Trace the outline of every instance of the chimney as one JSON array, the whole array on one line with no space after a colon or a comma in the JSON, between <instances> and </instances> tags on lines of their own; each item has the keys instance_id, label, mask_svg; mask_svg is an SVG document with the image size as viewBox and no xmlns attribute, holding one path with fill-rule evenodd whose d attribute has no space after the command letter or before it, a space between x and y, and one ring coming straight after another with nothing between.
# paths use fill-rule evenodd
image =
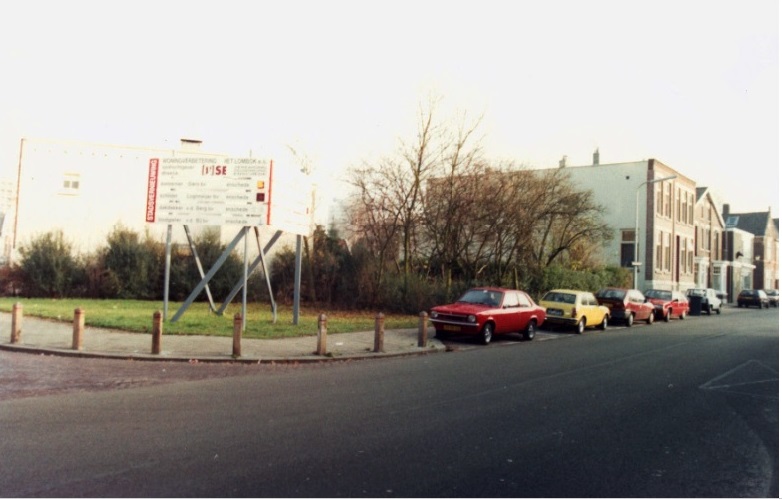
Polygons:
<instances>
[{"instance_id":1,"label":"chimney","mask_svg":"<svg viewBox=\"0 0 782 499\"><path fill-rule=\"evenodd\" d=\"M567 155L563 155L562 159L559 162L559 168L564 168L566 167L567 159Z\"/></svg>"},{"instance_id":2,"label":"chimney","mask_svg":"<svg viewBox=\"0 0 782 499\"><path fill-rule=\"evenodd\" d=\"M593 166L596 166L600 164L600 159L599 148L596 148L596 149L593 154Z\"/></svg>"},{"instance_id":3,"label":"chimney","mask_svg":"<svg viewBox=\"0 0 782 499\"><path fill-rule=\"evenodd\" d=\"M726 217L729 213L730 215L730 205L726 203L727 204L723 204L723 217Z\"/></svg>"},{"instance_id":4,"label":"chimney","mask_svg":"<svg viewBox=\"0 0 782 499\"><path fill-rule=\"evenodd\" d=\"M191 152L200 150L200 147L203 141L196 139L180 138L180 147L182 151L186 151Z\"/></svg>"}]
</instances>

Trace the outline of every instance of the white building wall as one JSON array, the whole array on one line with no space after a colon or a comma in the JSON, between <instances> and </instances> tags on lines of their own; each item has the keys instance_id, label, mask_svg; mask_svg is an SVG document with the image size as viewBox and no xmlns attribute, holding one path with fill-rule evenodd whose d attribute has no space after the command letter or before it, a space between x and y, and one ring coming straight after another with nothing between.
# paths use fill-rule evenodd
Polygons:
<instances>
[{"instance_id":1,"label":"white building wall","mask_svg":"<svg viewBox=\"0 0 782 499\"><path fill-rule=\"evenodd\" d=\"M603 259L605 264L620 265L621 230L634 230L636 221L635 217L636 195L636 190L639 184L646 181L648 164L646 160L636 162L600 165L568 167L564 169L573 181L575 186L580 189L590 189L593 193L593 200L604 208L603 221L614 229L614 239L603 248ZM646 216L646 189L641 189L639 197L639 222L642 228ZM639 248L645 247L645 231L641 229L639 233Z\"/></svg>"},{"instance_id":2,"label":"white building wall","mask_svg":"<svg viewBox=\"0 0 782 499\"><path fill-rule=\"evenodd\" d=\"M650 288L671 289L687 288L694 284L695 274L681 274L679 283L674 281L675 270L667 277L645 280L646 270L654 265L653 256L647 260L647 245L651 246L653 255L654 241L647 241L647 196L654 193L654 185L647 185L649 168L649 160L635 162L569 167L565 167L576 188L592 190L594 202L604 207L603 221L613 229L613 240L602 247L602 259L604 264L613 265L621 265L622 230L634 231L636 224L636 195L637 193L638 247L638 257L633 259L641 263L637 270L637 287L642 290ZM664 230L673 234L674 230L676 209L675 196L671 198L673 216L665 220L653 217L656 221L648 232L652 238L657 230ZM662 171L655 171L655 178L662 178L677 172L656 161L657 168ZM694 239L694 229L676 233L689 242ZM695 201L695 185L685 188ZM675 194L678 181L673 180ZM691 249L694 251L694 241ZM679 261L674 257L674 262Z\"/></svg>"}]
</instances>

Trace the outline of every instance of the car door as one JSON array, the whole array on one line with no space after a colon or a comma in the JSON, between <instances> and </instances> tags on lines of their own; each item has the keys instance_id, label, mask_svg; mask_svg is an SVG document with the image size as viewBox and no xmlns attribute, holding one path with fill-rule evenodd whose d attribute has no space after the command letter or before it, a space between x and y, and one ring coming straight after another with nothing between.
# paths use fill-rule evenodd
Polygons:
<instances>
[{"instance_id":1,"label":"car door","mask_svg":"<svg viewBox=\"0 0 782 499\"><path fill-rule=\"evenodd\" d=\"M524 293L520 291L516 291L519 303L518 313L516 315L516 323L519 331L525 331L534 313L535 308L530 298Z\"/></svg>"},{"instance_id":2,"label":"car door","mask_svg":"<svg viewBox=\"0 0 782 499\"><path fill-rule=\"evenodd\" d=\"M647 320L649 316L653 313L654 309L646 303L643 295L639 291L635 290L629 290L628 295L629 301L632 302L636 315L636 319L642 321Z\"/></svg>"},{"instance_id":3,"label":"car door","mask_svg":"<svg viewBox=\"0 0 782 499\"><path fill-rule=\"evenodd\" d=\"M513 292L507 292L503 293L498 307L491 312L495 322L495 333L500 334L506 333L514 331L514 317L518 309L518 300Z\"/></svg>"},{"instance_id":4,"label":"car door","mask_svg":"<svg viewBox=\"0 0 782 499\"><path fill-rule=\"evenodd\" d=\"M600 324L603 318L603 314L595 297L592 293L584 293L581 297L581 302L584 309L587 320L587 326L591 326Z\"/></svg>"},{"instance_id":5,"label":"car door","mask_svg":"<svg viewBox=\"0 0 782 499\"><path fill-rule=\"evenodd\" d=\"M680 317L683 314L688 312L689 308L689 303L687 298L683 294L679 293L674 293L672 297L672 305L673 315Z\"/></svg>"}]
</instances>

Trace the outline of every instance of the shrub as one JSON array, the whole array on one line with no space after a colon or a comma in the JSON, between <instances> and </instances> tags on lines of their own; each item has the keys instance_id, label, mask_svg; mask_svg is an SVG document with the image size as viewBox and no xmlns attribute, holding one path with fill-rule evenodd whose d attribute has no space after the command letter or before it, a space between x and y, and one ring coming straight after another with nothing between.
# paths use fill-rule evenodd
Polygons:
<instances>
[{"instance_id":1,"label":"shrub","mask_svg":"<svg viewBox=\"0 0 782 499\"><path fill-rule=\"evenodd\" d=\"M143 239L138 233L120 225L113 230L107 237L107 246L104 250L102 256L103 271L100 275L100 283L101 295L105 297L125 299L154 299L162 297L164 260L164 245L153 240L147 233Z\"/></svg>"},{"instance_id":2,"label":"shrub","mask_svg":"<svg viewBox=\"0 0 782 499\"><path fill-rule=\"evenodd\" d=\"M73 254L73 245L65 239L61 230L43 234L34 238L27 244L20 247L21 260L20 267L24 280L23 293L30 297L43 297L60 298L69 295L74 282L82 271L77 260Z\"/></svg>"}]
</instances>

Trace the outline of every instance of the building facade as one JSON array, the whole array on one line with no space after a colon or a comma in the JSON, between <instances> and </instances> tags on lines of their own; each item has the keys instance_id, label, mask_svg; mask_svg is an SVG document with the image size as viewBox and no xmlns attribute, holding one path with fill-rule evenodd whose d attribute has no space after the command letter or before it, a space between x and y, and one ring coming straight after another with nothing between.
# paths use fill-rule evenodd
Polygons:
<instances>
[{"instance_id":1,"label":"building facade","mask_svg":"<svg viewBox=\"0 0 782 499\"><path fill-rule=\"evenodd\" d=\"M730 213L730 206L726 204L723 208L723 215L727 229L738 229L753 235L750 263L754 266L751 283L748 287L756 289L779 289L779 236L777 224L771 215L771 209L765 212L737 213ZM748 253L744 252L745 258Z\"/></svg>"},{"instance_id":2,"label":"building facade","mask_svg":"<svg viewBox=\"0 0 782 499\"><path fill-rule=\"evenodd\" d=\"M591 190L597 203L604 207L604 222L614 228L614 238L603 250L603 262L609 265L619 265L636 271L636 288L647 289L685 290L695 286L696 279L695 256L695 222L696 182L656 159L626 163L600 164L596 153L593 165L568 167L561 163L577 188Z\"/></svg>"},{"instance_id":3,"label":"building facade","mask_svg":"<svg viewBox=\"0 0 782 499\"><path fill-rule=\"evenodd\" d=\"M723 248L725 224L720 211L708 188L700 187L696 189L695 222L695 286L701 288L713 288L726 293L729 287L727 277L729 263L726 259Z\"/></svg>"}]
</instances>

